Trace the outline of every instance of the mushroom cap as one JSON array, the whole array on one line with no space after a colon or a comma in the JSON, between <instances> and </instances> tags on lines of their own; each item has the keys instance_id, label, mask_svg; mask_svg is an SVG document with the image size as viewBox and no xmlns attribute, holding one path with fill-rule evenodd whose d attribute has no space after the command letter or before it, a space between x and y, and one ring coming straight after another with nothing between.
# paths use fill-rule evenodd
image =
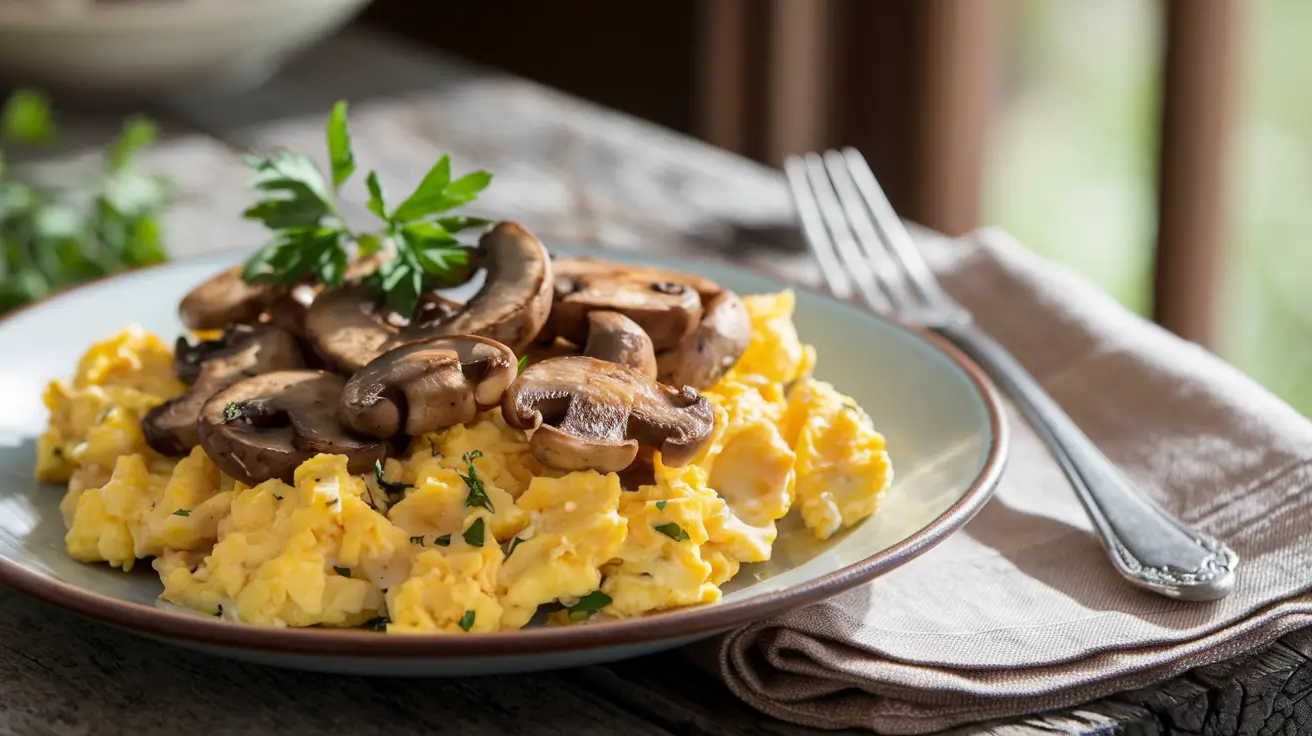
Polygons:
<instances>
[{"instance_id":1,"label":"mushroom cap","mask_svg":"<svg viewBox=\"0 0 1312 736\"><path fill-rule=\"evenodd\" d=\"M478 412L498 405L505 390L517 376L517 359L509 347L488 338L472 336L438 338L404 345L384 353L357 372L346 382L339 407L339 419L347 429L369 437L388 438L401 434L416 435L473 421Z\"/></svg>"},{"instance_id":2,"label":"mushroom cap","mask_svg":"<svg viewBox=\"0 0 1312 736\"><path fill-rule=\"evenodd\" d=\"M584 356L554 358L526 368L501 399L504 419L511 427L533 431L529 448L542 463L563 470L593 469L602 472L620 472L632 464L643 446L659 451L665 465L680 466L692 460L709 442L716 421L709 401L688 386L678 389L653 381L628 366Z\"/></svg>"},{"instance_id":3,"label":"mushroom cap","mask_svg":"<svg viewBox=\"0 0 1312 736\"><path fill-rule=\"evenodd\" d=\"M586 356L630 366L649 379L654 379L657 374L657 363L653 345L649 336L637 323L617 311L593 310L587 314L589 325L586 342L581 353Z\"/></svg>"},{"instance_id":4,"label":"mushroom cap","mask_svg":"<svg viewBox=\"0 0 1312 736\"><path fill-rule=\"evenodd\" d=\"M179 316L184 325L192 331L204 331L222 329L233 323L252 323L258 320L265 307L270 285L249 285L241 279L241 267L233 267L223 271L194 288L180 301Z\"/></svg>"},{"instance_id":5,"label":"mushroom cap","mask_svg":"<svg viewBox=\"0 0 1312 736\"><path fill-rule=\"evenodd\" d=\"M640 265L609 262L585 258L557 258L552 263L555 297L547 327L548 332L582 345L587 337L588 328L587 315L594 310L616 311L633 320L647 333L657 351L672 349L696 327L702 316L702 294L712 295L720 290L718 286L703 278L670 270Z\"/></svg>"},{"instance_id":6,"label":"mushroom cap","mask_svg":"<svg viewBox=\"0 0 1312 736\"><path fill-rule=\"evenodd\" d=\"M724 289L705 304L705 315L694 331L675 348L657 355L658 379L663 383L675 386L690 386L700 390L712 386L737 362L749 345L752 328L750 317L741 299L733 292Z\"/></svg>"},{"instance_id":7,"label":"mushroom cap","mask_svg":"<svg viewBox=\"0 0 1312 736\"><path fill-rule=\"evenodd\" d=\"M149 446L163 455L183 456L199 443L197 423L202 407L209 397L243 378L278 370L292 370L304 367L301 351L294 336L285 330L271 325L250 325L239 324L228 327L221 339L202 343L191 349L192 361L175 366L181 376L184 372L193 377L190 388L183 394L151 409L142 419L143 435Z\"/></svg>"},{"instance_id":8,"label":"mushroom cap","mask_svg":"<svg viewBox=\"0 0 1312 736\"><path fill-rule=\"evenodd\" d=\"M354 475L368 472L386 456L386 446L382 441L357 437L347 432L337 420L337 408L346 379L339 375L321 371L296 370L272 372L238 381L211 397L203 407L198 425L202 445L209 456L224 473L251 486L275 477L292 484L295 471L303 462L319 454L340 454L348 457L347 470Z\"/></svg>"},{"instance_id":9,"label":"mushroom cap","mask_svg":"<svg viewBox=\"0 0 1312 736\"><path fill-rule=\"evenodd\" d=\"M359 285L330 290L315 301L305 319L308 338L328 364L345 373L354 373L387 350L416 341L455 335L478 335L498 341L519 353L534 340L550 313L552 296L551 261L543 244L517 222L502 222L483 235L474 256L488 270L484 285L468 302L454 311L437 300L422 300L417 319L402 327L391 325L372 291Z\"/></svg>"}]
</instances>

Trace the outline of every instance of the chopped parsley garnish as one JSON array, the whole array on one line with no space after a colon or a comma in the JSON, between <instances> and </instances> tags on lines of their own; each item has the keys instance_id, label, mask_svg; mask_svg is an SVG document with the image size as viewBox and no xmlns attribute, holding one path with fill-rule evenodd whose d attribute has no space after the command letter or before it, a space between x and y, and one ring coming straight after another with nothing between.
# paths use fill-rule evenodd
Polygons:
<instances>
[{"instance_id":1,"label":"chopped parsley garnish","mask_svg":"<svg viewBox=\"0 0 1312 736\"><path fill-rule=\"evenodd\" d=\"M340 498L331 498L326 501L325 506L331 508L338 504L340 502Z\"/></svg>"},{"instance_id":2,"label":"chopped parsley garnish","mask_svg":"<svg viewBox=\"0 0 1312 736\"><path fill-rule=\"evenodd\" d=\"M102 410L97 417L96 422L97 424L101 424L109 418L111 414L115 411L117 407L113 405L109 405Z\"/></svg>"},{"instance_id":3,"label":"chopped parsley garnish","mask_svg":"<svg viewBox=\"0 0 1312 736\"><path fill-rule=\"evenodd\" d=\"M429 170L412 194L389 211L385 193L375 171L366 174L367 209L382 221L382 227L372 232L352 232L338 206L337 191L357 170L347 123L347 103L340 100L332 109L325 129L332 177L326 177L307 155L289 151L247 158L247 163L256 173L252 185L258 201L244 212L244 217L262 222L271 233L271 241L244 263L241 278L249 284L294 284L306 281L332 286L343 282L353 252L366 256L386 249L392 252L363 283L381 296L387 307L406 317L411 317L423 292L433 289L466 283L471 273L470 249L460 243L454 235L464 229L488 224L487 220L448 213L470 202L490 183L491 174L480 170L452 180L450 157L444 156Z\"/></svg>"},{"instance_id":4,"label":"chopped parsley garnish","mask_svg":"<svg viewBox=\"0 0 1312 736\"><path fill-rule=\"evenodd\" d=\"M276 500L280 501L284 499L284 497L280 495L276 494L273 494L273 496Z\"/></svg>"},{"instance_id":5,"label":"chopped parsley garnish","mask_svg":"<svg viewBox=\"0 0 1312 736\"><path fill-rule=\"evenodd\" d=\"M674 522L670 522L662 525L653 525L656 530L677 542L688 541L690 538L687 532L678 524Z\"/></svg>"},{"instance_id":6,"label":"chopped parsley garnish","mask_svg":"<svg viewBox=\"0 0 1312 736\"><path fill-rule=\"evenodd\" d=\"M475 622L476 612L472 610L466 610L458 623L461 629L467 632L471 629Z\"/></svg>"},{"instance_id":7,"label":"chopped parsley garnish","mask_svg":"<svg viewBox=\"0 0 1312 736\"><path fill-rule=\"evenodd\" d=\"M435 458L442 457L442 453L438 450L434 441L430 440L430 455Z\"/></svg>"},{"instance_id":8,"label":"chopped parsley garnish","mask_svg":"<svg viewBox=\"0 0 1312 736\"><path fill-rule=\"evenodd\" d=\"M411 544L416 544L420 546L425 546L425 539L423 535L419 535L417 536L410 536L409 540Z\"/></svg>"},{"instance_id":9,"label":"chopped parsley garnish","mask_svg":"<svg viewBox=\"0 0 1312 736\"><path fill-rule=\"evenodd\" d=\"M375 631L385 631L387 626L390 622L389 618L385 616L380 616L368 620L362 624L363 627Z\"/></svg>"},{"instance_id":10,"label":"chopped parsley garnish","mask_svg":"<svg viewBox=\"0 0 1312 736\"><path fill-rule=\"evenodd\" d=\"M56 457L61 458L63 457L63 448L59 446L55 446L52 450L52 454Z\"/></svg>"},{"instance_id":11,"label":"chopped parsley garnish","mask_svg":"<svg viewBox=\"0 0 1312 736\"><path fill-rule=\"evenodd\" d=\"M612 598L603 592L598 590L581 597L574 605L567 608L569 620L578 621L586 619L593 614L603 609L612 602Z\"/></svg>"},{"instance_id":12,"label":"chopped parsley garnish","mask_svg":"<svg viewBox=\"0 0 1312 736\"><path fill-rule=\"evenodd\" d=\"M351 569L346 567L334 566L333 569L335 573L339 575L347 578L351 577Z\"/></svg>"},{"instance_id":13,"label":"chopped parsley garnish","mask_svg":"<svg viewBox=\"0 0 1312 736\"><path fill-rule=\"evenodd\" d=\"M659 510L663 511L667 504L667 500L660 500L655 502L655 507Z\"/></svg>"},{"instance_id":14,"label":"chopped parsley garnish","mask_svg":"<svg viewBox=\"0 0 1312 736\"><path fill-rule=\"evenodd\" d=\"M191 511L187 509L178 509L171 513L173 516L186 517L190 517Z\"/></svg>"},{"instance_id":15,"label":"chopped parsley garnish","mask_svg":"<svg viewBox=\"0 0 1312 736\"><path fill-rule=\"evenodd\" d=\"M396 496L403 498L406 490L413 487L411 483L388 481L384 479L384 473L381 460L376 460L375 465L375 474L378 484L388 497L389 503L394 503L398 500Z\"/></svg>"},{"instance_id":16,"label":"chopped parsley garnish","mask_svg":"<svg viewBox=\"0 0 1312 736\"><path fill-rule=\"evenodd\" d=\"M242 414L240 406L235 402L228 402L224 407L222 413L222 419L225 424L236 420L240 418Z\"/></svg>"},{"instance_id":17,"label":"chopped parsley garnish","mask_svg":"<svg viewBox=\"0 0 1312 736\"><path fill-rule=\"evenodd\" d=\"M217 617L222 617L223 615L223 608L221 604L220 603L217 607L217 611L214 615Z\"/></svg>"},{"instance_id":18,"label":"chopped parsley garnish","mask_svg":"<svg viewBox=\"0 0 1312 736\"><path fill-rule=\"evenodd\" d=\"M509 557L512 553L524 540L517 536L506 542L503 548L504 556Z\"/></svg>"},{"instance_id":19,"label":"chopped parsley garnish","mask_svg":"<svg viewBox=\"0 0 1312 736\"><path fill-rule=\"evenodd\" d=\"M462 460L468 465L468 475L460 475L468 487L469 492L465 501L465 507L480 507L494 512L492 503L486 493L482 479L478 477L477 470L474 464L474 460L482 457L482 452L478 450L473 450L462 455Z\"/></svg>"},{"instance_id":20,"label":"chopped parsley garnish","mask_svg":"<svg viewBox=\"0 0 1312 736\"><path fill-rule=\"evenodd\" d=\"M446 547L450 546L451 540L451 534L441 535L442 536L435 537L434 542L435 546Z\"/></svg>"},{"instance_id":21,"label":"chopped parsley garnish","mask_svg":"<svg viewBox=\"0 0 1312 736\"><path fill-rule=\"evenodd\" d=\"M528 361L528 355L523 355L518 360L518 374L522 374L527 365Z\"/></svg>"},{"instance_id":22,"label":"chopped parsley garnish","mask_svg":"<svg viewBox=\"0 0 1312 736\"><path fill-rule=\"evenodd\" d=\"M481 548L484 544L485 532L485 524L483 518L477 518L462 535L465 541L472 546Z\"/></svg>"}]
</instances>

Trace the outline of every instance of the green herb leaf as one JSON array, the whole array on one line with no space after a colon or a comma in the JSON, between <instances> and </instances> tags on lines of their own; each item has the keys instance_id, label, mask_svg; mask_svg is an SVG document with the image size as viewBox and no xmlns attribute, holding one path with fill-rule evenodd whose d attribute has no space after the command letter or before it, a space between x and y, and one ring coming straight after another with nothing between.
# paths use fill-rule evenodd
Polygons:
<instances>
[{"instance_id":1,"label":"green herb leaf","mask_svg":"<svg viewBox=\"0 0 1312 736\"><path fill-rule=\"evenodd\" d=\"M106 166L110 172L118 172L126 168L137 154L154 143L158 136L159 126L148 117L137 115L126 120L119 136L111 146L106 156Z\"/></svg>"},{"instance_id":2,"label":"green herb leaf","mask_svg":"<svg viewBox=\"0 0 1312 736\"><path fill-rule=\"evenodd\" d=\"M476 612L472 610L466 610L458 623L461 629L467 632L471 629L475 621Z\"/></svg>"},{"instance_id":3,"label":"green herb leaf","mask_svg":"<svg viewBox=\"0 0 1312 736\"><path fill-rule=\"evenodd\" d=\"M214 615L217 617L222 617L223 615L223 607L220 603L217 607L217 611Z\"/></svg>"},{"instance_id":4,"label":"green herb leaf","mask_svg":"<svg viewBox=\"0 0 1312 736\"><path fill-rule=\"evenodd\" d=\"M450 155L443 155L439 161L429 170L415 190L393 213L391 219L400 222L408 222L417 220L428 214L439 211L436 207L450 182Z\"/></svg>"},{"instance_id":5,"label":"green herb leaf","mask_svg":"<svg viewBox=\"0 0 1312 736\"><path fill-rule=\"evenodd\" d=\"M450 545L451 541L451 537L450 533L445 535L442 535L435 538L434 541L435 546L446 547Z\"/></svg>"},{"instance_id":6,"label":"green herb leaf","mask_svg":"<svg viewBox=\"0 0 1312 736\"><path fill-rule=\"evenodd\" d=\"M302 154L289 151L282 151L270 157L247 157L246 162L256 173L249 186L257 191L261 197L284 199L311 199L320 201L325 212L336 213L336 208L328 186L321 172L309 158Z\"/></svg>"},{"instance_id":7,"label":"green herb leaf","mask_svg":"<svg viewBox=\"0 0 1312 736\"><path fill-rule=\"evenodd\" d=\"M512 553L524 540L517 536L506 542L503 548L503 553L505 557L509 557Z\"/></svg>"},{"instance_id":8,"label":"green herb leaf","mask_svg":"<svg viewBox=\"0 0 1312 736\"><path fill-rule=\"evenodd\" d=\"M414 486L410 483L388 481L384 479L384 473L381 461L376 459L375 468L375 474L377 482L380 487L388 496L389 503L395 503L394 497L399 496L403 498L406 490Z\"/></svg>"},{"instance_id":9,"label":"green herb leaf","mask_svg":"<svg viewBox=\"0 0 1312 736\"><path fill-rule=\"evenodd\" d=\"M374 234L367 233L358 236L357 241L360 255L364 256L371 255L382 250L384 243L383 239L379 236Z\"/></svg>"},{"instance_id":10,"label":"green herb leaf","mask_svg":"<svg viewBox=\"0 0 1312 736\"><path fill-rule=\"evenodd\" d=\"M346 567L334 566L333 569L335 573L339 575L347 578L351 577L351 569Z\"/></svg>"},{"instance_id":11,"label":"green herb leaf","mask_svg":"<svg viewBox=\"0 0 1312 736\"><path fill-rule=\"evenodd\" d=\"M576 604L567 608L569 618L576 621L585 619L605 608L613 599L602 591L598 590L581 597Z\"/></svg>"},{"instance_id":12,"label":"green herb leaf","mask_svg":"<svg viewBox=\"0 0 1312 736\"><path fill-rule=\"evenodd\" d=\"M480 507L494 512L493 504L486 493L483 480L478 477L477 470L474 463L475 459L482 457L482 452L478 450L465 453L462 457L468 468L468 475L460 475L469 489L465 502L465 507Z\"/></svg>"},{"instance_id":13,"label":"green herb leaf","mask_svg":"<svg viewBox=\"0 0 1312 736\"><path fill-rule=\"evenodd\" d=\"M279 501L284 500L283 496L277 494L273 494L274 499Z\"/></svg>"},{"instance_id":14,"label":"green herb leaf","mask_svg":"<svg viewBox=\"0 0 1312 736\"><path fill-rule=\"evenodd\" d=\"M29 144L47 143L53 140L55 131L49 99L44 93L30 89L20 89L13 92L0 110L0 139Z\"/></svg>"},{"instance_id":15,"label":"green herb leaf","mask_svg":"<svg viewBox=\"0 0 1312 736\"><path fill-rule=\"evenodd\" d=\"M191 511L187 509L178 509L171 513L173 516L186 517L190 517Z\"/></svg>"},{"instance_id":16,"label":"green herb leaf","mask_svg":"<svg viewBox=\"0 0 1312 736\"><path fill-rule=\"evenodd\" d=\"M355 163L347 121L347 101L340 99L334 106L329 116L326 127L326 135L334 188L339 188L355 172Z\"/></svg>"},{"instance_id":17,"label":"green herb leaf","mask_svg":"<svg viewBox=\"0 0 1312 736\"><path fill-rule=\"evenodd\" d=\"M411 544L416 544L420 546L424 546L425 539L423 535L419 535L417 536L410 536L409 540Z\"/></svg>"},{"instance_id":18,"label":"green herb leaf","mask_svg":"<svg viewBox=\"0 0 1312 736\"><path fill-rule=\"evenodd\" d=\"M380 183L379 183L376 172L371 170L366 178L366 183L370 196L367 205L369 210L381 219L386 220L388 219L386 212L385 195Z\"/></svg>"},{"instance_id":19,"label":"green herb leaf","mask_svg":"<svg viewBox=\"0 0 1312 736\"><path fill-rule=\"evenodd\" d=\"M655 529L673 540L677 542L688 541L690 538L687 532L680 526L677 523L672 522L661 525L653 525Z\"/></svg>"},{"instance_id":20,"label":"green herb leaf","mask_svg":"<svg viewBox=\"0 0 1312 736\"><path fill-rule=\"evenodd\" d=\"M222 419L224 423L226 423L237 420L241 417L242 413L241 409L237 402L228 402L224 407L222 411Z\"/></svg>"},{"instance_id":21,"label":"green herb leaf","mask_svg":"<svg viewBox=\"0 0 1312 736\"><path fill-rule=\"evenodd\" d=\"M385 631L387 626L390 622L389 618L385 616L380 616L368 620L362 624L362 627L368 629L375 631Z\"/></svg>"},{"instance_id":22,"label":"green herb leaf","mask_svg":"<svg viewBox=\"0 0 1312 736\"><path fill-rule=\"evenodd\" d=\"M663 511L667 504L667 500L660 500L655 502L655 507L659 510Z\"/></svg>"},{"instance_id":23,"label":"green herb leaf","mask_svg":"<svg viewBox=\"0 0 1312 736\"><path fill-rule=\"evenodd\" d=\"M472 546L481 548L484 544L485 531L485 524L483 518L480 517L473 522L468 529L465 530L462 535L465 541Z\"/></svg>"},{"instance_id":24,"label":"green herb leaf","mask_svg":"<svg viewBox=\"0 0 1312 736\"><path fill-rule=\"evenodd\" d=\"M518 368L517 373L522 374L528 363L528 358L527 354L519 357L518 362Z\"/></svg>"},{"instance_id":25,"label":"green herb leaf","mask_svg":"<svg viewBox=\"0 0 1312 736\"><path fill-rule=\"evenodd\" d=\"M468 228L489 225L490 221L486 219L482 218L463 216L453 216L449 217L436 218L432 222L440 227L448 233L456 233Z\"/></svg>"}]
</instances>

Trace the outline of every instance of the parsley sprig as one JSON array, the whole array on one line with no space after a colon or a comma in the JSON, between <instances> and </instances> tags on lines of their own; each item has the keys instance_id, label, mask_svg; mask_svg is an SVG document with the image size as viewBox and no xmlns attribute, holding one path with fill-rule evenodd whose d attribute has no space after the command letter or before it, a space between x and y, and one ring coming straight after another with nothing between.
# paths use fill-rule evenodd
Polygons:
<instances>
[{"instance_id":1,"label":"parsley sprig","mask_svg":"<svg viewBox=\"0 0 1312 736\"><path fill-rule=\"evenodd\" d=\"M473 200L490 184L491 174L480 170L452 179L450 156L445 155L430 169L413 192L395 207L388 207L386 194L375 171L368 171L365 182L369 195L366 208L384 223L376 232L354 232L349 229L336 201L341 188L357 170L347 122L347 101L337 101L328 119L325 131L332 177L326 178L313 161L300 152L282 151L270 156L248 156L247 163L256 173L251 185L259 200L244 212L244 217L262 222L272 233L271 240L245 263L241 276L249 284L293 284L307 281L331 286L343 283L353 250L360 257L387 250L390 254L364 282L383 296L387 307L405 316L412 316L422 292L467 282L471 269L469 250L454 236L462 230L488 224L488 220L449 213Z\"/></svg>"},{"instance_id":2,"label":"parsley sprig","mask_svg":"<svg viewBox=\"0 0 1312 736\"><path fill-rule=\"evenodd\" d=\"M101 168L84 181L69 183L40 182L13 167L6 168L5 151L0 150L0 313L41 297L57 289L111 273L166 260L160 217L171 196L168 181L136 165L136 155L151 145L159 133L155 122L137 115L126 120L117 139L104 152ZM9 150L45 145L59 138L49 98L34 89L19 89L0 105L0 144Z\"/></svg>"},{"instance_id":3,"label":"parsley sprig","mask_svg":"<svg viewBox=\"0 0 1312 736\"><path fill-rule=\"evenodd\" d=\"M474 460L484 455L479 449L462 454L462 459L467 465L468 475L456 473L466 484L469 490L464 505L468 507L480 507L494 512L493 504L487 494L483 480L478 475Z\"/></svg>"}]
</instances>

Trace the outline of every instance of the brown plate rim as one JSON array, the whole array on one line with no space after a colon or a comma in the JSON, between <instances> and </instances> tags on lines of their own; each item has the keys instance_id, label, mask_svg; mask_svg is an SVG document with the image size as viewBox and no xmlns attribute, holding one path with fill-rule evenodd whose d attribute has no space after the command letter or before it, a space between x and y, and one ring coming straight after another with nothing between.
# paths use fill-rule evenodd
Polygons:
<instances>
[{"instance_id":1,"label":"brown plate rim","mask_svg":"<svg viewBox=\"0 0 1312 736\"><path fill-rule=\"evenodd\" d=\"M983 469L963 496L922 529L876 554L808 582L738 602L709 604L650 616L571 627L548 627L482 634L421 634L387 635L360 629L292 628L254 626L157 608L101 595L24 568L0 558L0 583L50 604L146 635L205 645L258 651L381 659L417 659L529 655L565 651L581 651L711 635L820 601L869 581L917 557L959 529L981 509L996 488L1006 462L1010 436L997 390L978 366L947 340L932 332L880 314L875 314L806 286L786 283L770 273L718 259L679 255L685 261L717 262L864 313L923 339L961 368L977 389L987 409L992 439ZM211 259L239 251L227 249L189 256L96 279L66 288L23 306L0 318L0 324L72 291L174 265ZM641 254L610 252L625 260Z\"/></svg>"}]
</instances>

